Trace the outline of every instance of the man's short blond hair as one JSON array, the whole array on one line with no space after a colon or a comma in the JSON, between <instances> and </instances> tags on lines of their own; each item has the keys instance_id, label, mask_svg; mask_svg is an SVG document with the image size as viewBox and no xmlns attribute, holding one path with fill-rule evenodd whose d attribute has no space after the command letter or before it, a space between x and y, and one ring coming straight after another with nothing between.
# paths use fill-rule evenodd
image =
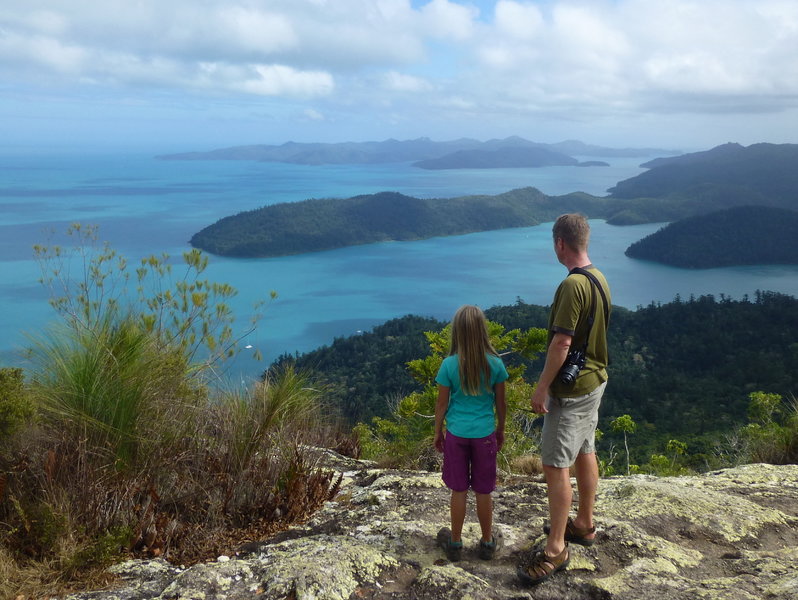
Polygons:
<instances>
[{"instance_id":1,"label":"man's short blond hair","mask_svg":"<svg viewBox=\"0 0 798 600\"><path fill-rule=\"evenodd\" d=\"M552 231L554 240L561 239L571 249L577 251L587 251L590 234L590 227L586 217L578 213L562 214L555 222Z\"/></svg>"}]
</instances>

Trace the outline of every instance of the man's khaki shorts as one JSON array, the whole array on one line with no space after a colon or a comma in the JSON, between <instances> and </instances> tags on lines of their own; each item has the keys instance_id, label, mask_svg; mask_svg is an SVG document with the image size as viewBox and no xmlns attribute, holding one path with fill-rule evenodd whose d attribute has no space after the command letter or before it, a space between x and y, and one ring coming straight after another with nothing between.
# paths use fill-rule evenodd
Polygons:
<instances>
[{"instance_id":1,"label":"man's khaki shorts","mask_svg":"<svg viewBox=\"0 0 798 600\"><path fill-rule=\"evenodd\" d=\"M598 418L598 410L606 385L605 381L589 394L571 398L561 398L549 396L548 411L545 415L542 436L541 458L544 465L560 468L568 468L573 465L579 453L588 454L595 452L595 434Z\"/></svg>"}]
</instances>

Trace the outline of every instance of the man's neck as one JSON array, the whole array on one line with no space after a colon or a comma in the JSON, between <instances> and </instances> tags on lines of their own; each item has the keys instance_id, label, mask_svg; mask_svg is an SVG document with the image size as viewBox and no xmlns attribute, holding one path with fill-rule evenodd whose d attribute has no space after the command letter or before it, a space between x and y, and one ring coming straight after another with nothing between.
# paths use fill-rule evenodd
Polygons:
<instances>
[{"instance_id":1,"label":"man's neck","mask_svg":"<svg viewBox=\"0 0 798 600\"><path fill-rule=\"evenodd\" d=\"M566 256L563 261L563 265L570 271L575 268L579 267L583 268L588 266L592 264L590 259L587 254L581 253L570 256Z\"/></svg>"}]
</instances>

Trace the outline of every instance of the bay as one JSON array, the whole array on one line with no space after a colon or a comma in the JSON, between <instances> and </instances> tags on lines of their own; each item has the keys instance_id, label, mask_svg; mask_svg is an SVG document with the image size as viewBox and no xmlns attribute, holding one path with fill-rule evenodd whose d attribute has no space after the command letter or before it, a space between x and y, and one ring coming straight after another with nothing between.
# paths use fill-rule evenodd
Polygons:
<instances>
[{"instance_id":1,"label":"bay","mask_svg":"<svg viewBox=\"0 0 798 600\"><path fill-rule=\"evenodd\" d=\"M493 194L531 185L552 196L579 190L602 196L616 182L639 173L642 159L613 159L610 167L553 167L538 169L425 171L406 164L310 166L229 161L161 161L152 154L84 150L68 153L0 148L0 365L26 365L20 351L28 344L26 334L40 332L54 317L46 289L36 281L42 275L32 253L33 244L64 240L59 235L72 222L99 225L100 236L133 262L149 254L178 256L189 248L187 241L194 232L224 216L274 203L325 197L347 197L389 190L419 197L447 197L474 194ZM242 328L253 313L252 305L275 289L279 297L267 303L259 328L244 341L265 356L259 364L243 354L226 368L225 376L245 380L256 376L279 354L307 351L331 342L335 337L356 334L392 318L412 313L448 320L459 305L473 302L485 308L521 300L547 305L564 270L553 257L549 223L537 226L418 241L374 244L296 256L266 259L235 259L211 257L207 278L232 284L240 292L232 304ZM677 295L725 294L736 299L761 289L798 295L798 266L743 267L690 271L627 258L622 252L633 242L657 230L662 223L618 228L594 219L590 256L611 281L614 303L629 308L671 300Z\"/></svg>"}]
</instances>

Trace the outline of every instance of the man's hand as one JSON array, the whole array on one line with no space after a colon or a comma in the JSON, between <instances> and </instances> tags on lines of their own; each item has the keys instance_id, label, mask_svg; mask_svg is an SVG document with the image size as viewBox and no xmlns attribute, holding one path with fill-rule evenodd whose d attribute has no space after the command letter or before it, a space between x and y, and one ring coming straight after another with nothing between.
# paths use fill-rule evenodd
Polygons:
<instances>
[{"instance_id":1,"label":"man's hand","mask_svg":"<svg viewBox=\"0 0 798 600\"><path fill-rule=\"evenodd\" d=\"M532 411L537 414L544 414L548 413L548 402L550 385L554 382L559 372L567 357L572 341L572 337L563 333L557 332L554 335L548 347L544 367L532 396L531 401Z\"/></svg>"},{"instance_id":2,"label":"man's hand","mask_svg":"<svg viewBox=\"0 0 798 600\"><path fill-rule=\"evenodd\" d=\"M548 411L548 389L538 384L531 398L531 406L534 413L539 414L546 414Z\"/></svg>"}]
</instances>

